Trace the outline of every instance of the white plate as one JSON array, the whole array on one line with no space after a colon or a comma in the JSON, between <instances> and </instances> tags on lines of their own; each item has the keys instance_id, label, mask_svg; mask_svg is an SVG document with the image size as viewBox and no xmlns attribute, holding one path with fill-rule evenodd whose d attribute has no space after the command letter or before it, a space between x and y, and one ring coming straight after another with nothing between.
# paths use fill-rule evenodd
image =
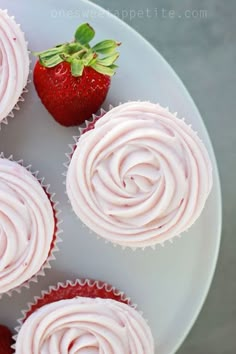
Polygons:
<instances>
[{"instance_id":1,"label":"white plate","mask_svg":"<svg viewBox=\"0 0 236 354\"><path fill-rule=\"evenodd\" d=\"M172 111L178 111L180 117L185 117L199 133L206 144L211 156L214 168L214 187L203 214L193 228L180 239L176 239L173 245L169 244L163 248L159 247L156 251L150 250L133 252L109 245L86 233L71 211L64 192L62 172L68 145L72 140L72 135L76 135L78 129L74 128L65 129L53 121L41 104L31 84L25 103L14 119L9 121L9 125L1 128L0 137L0 150L7 154L13 154L15 158L22 158L42 173L56 192L63 212L64 226L64 242L51 271L28 291L24 290L20 296L16 295L11 299L4 297L0 302L0 322L14 327L21 310L34 294L38 294L50 284L78 277L87 277L106 281L126 292L144 313L152 329L156 344L156 354L173 354L183 341L193 324L204 302L214 273L219 249L221 229L221 202L219 178L213 150L202 119L194 103L182 83L171 68L156 50L139 35L117 18L109 15L102 9L87 1L69 0L34 1L28 0L1 0L1 8L7 8L14 15L26 33L32 50L40 50L70 39L77 25L88 20L97 30L97 39L112 38L122 41L120 64L119 72L114 79L105 108L109 102L114 105L129 100L146 99L169 106Z\"/></svg>"}]
</instances>

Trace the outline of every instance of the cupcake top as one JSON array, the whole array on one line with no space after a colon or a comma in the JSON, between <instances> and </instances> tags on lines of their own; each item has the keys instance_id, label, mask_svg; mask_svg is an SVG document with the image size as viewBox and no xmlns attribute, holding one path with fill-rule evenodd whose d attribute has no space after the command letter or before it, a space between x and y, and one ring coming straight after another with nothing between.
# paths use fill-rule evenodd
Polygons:
<instances>
[{"instance_id":1,"label":"cupcake top","mask_svg":"<svg viewBox=\"0 0 236 354\"><path fill-rule=\"evenodd\" d=\"M17 103L22 92L27 83L29 72L29 58L27 46L24 35L19 26L14 20L14 17L9 17L6 10L0 10L0 81L0 123L9 114Z\"/></svg>"},{"instance_id":2,"label":"cupcake top","mask_svg":"<svg viewBox=\"0 0 236 354\"><path fill-rule=\"evenodd\" d=\"M53 209L49 198L37 179L26 169L17 163L6 159L0 158L0 294L8 291L19 286L29 279L39 271L46 260L48 256L53 239L55 223Z\"/></svg>"},{"instance_id":3,"label":"cupcake top","mask_svg":"<svg viewBox=\"0 0 236 354\"><path fill-rule=\"evenodd\" d=\"M112 242L125 246L136 247L144 247L161 243L185 231L194 223L201 213L212 186L212 168L208 154L202 142L194 131L184 121L178 118L160 105L147 102L128 102L113 109L97 120L93 129L86 132L80 137L70 163L67 176L67 192L73 208L75 212L87 226L101 236Z\"/></svg>"},{"instance_id":4,"label":"cupcake top","mask_svg":"<svg viewBox=\"0 0 236 354\"><path fill-rule=\"evenodd\" d=\"M70 300L62 300L44 306L34 312L23 324L18 335L16 343L16 354L34 353L35 354L43 353L52 354L59 353L96 354L100 353L107 354L154 354L154 346L151 332L147 324L143 318L135 309L130 306L111 299L91 298L78 297Z\"/></svg>"}]
</instances>

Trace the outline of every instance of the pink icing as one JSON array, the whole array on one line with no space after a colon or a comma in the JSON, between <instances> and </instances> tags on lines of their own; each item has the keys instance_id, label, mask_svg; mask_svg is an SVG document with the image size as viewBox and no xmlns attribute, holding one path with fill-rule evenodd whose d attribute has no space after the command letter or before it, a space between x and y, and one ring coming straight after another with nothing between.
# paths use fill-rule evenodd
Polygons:
<instances>
[{"instance_id":1,"label":"pink icing","mask_svg":"<svg viewBox=\"0 0 236 354\"><path fill-rule=\"evenodd\" d=\"M64 353L89 354L154 354L154 343L150 329L144 319L135 309L128 305L109 299L76 297L78 298L67 300L63 300L46 305L33 313L23 324L19 332L16 343L16 354L32 353L37 354L43 353L48 354Z\"/></svg>"},{"instance_id":2,"label":"pink icing","mask_svg":"<svg viewBox=\"0 0 236 354\"><path fill-rule=\"evenodd\" d=\"M14 20L14 17L9 17L6 10L0 10L0 122L10 113L18 101L23 89L26 85L29 72L29 57L27 47L27 43L25 42L24 35L19 26Z\"/></svg>"},{"instance_id":3,"label":"pink icing","mask_svg":"<svg viewBox=\"0 0 236 354\"><path fill-rule=\"evenodd\" d=\"M95 128L82 135L79 140L68 170L67 179L67 192L74 211L85 224L98 234L112 242L125 246L136 247L144 247L161 243L187 230L199 218L212 187L212 168L208 154L203 144L195 132L183 121L159 105L146 102L130 102L121 105L111 110L95 123Z\"/></svg>"},{"instance_id":4,"label":"pink icing","mask_svg":"<svg viewBox=\"0 0 236 354\"><path fill-rule=\"evenodd\" d=\"M0 163L0 264L0 294L15 288L28 280L39 271L46 260L48 256L53 237L55 225L53 211L50 201L44 190L36 178L30 172L20 165L15 162L0 158Z\"/></svg>"}]
</instances>

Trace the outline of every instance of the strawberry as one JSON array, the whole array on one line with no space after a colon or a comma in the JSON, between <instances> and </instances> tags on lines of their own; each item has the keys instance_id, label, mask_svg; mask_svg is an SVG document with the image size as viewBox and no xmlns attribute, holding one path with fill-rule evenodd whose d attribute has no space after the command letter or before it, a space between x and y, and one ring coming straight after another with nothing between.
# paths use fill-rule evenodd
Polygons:
<instances>
[{"instance_id":1,"label":"strawberry","mask_svg":"<svg viewBox=\"0 0 236 354\"><path fill-rule=\"evenodd\" d=\"M115 63L119 56L119 54L116 49L120 44L113 40L105 40L93 46L89 45L95 35L95 31L89 24L85 23L76 30L73 42L62 44L48 50L34 54L39 57L34 69L34 82L36 90L43 104L56 121L65 126L70 126L82 124L86 120L98 111L105 99L109 90L111 82L111 78L115 73L117 67Z\"/></svg>"},{"instance_id":2,"label":"strawberry","mask_svg":"<svg viewBox=\"0 0 236 354\"><path fill-rule=\"evenodd\" d=\"M11 345L13 344L12 337L12 335L10 331L7 327L0 325L0 354L12 354L13 352L12 348L11 350Z\"/></svg>"}]
</instances>

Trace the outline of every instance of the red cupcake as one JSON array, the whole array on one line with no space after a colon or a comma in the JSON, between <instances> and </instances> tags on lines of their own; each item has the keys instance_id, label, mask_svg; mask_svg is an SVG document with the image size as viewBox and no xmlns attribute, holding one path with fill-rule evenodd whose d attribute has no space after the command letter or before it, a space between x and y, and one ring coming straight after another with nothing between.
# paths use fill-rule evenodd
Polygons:
<instances>
[{"instance_id":1,"label":"red cupcake","mask_svg":"<svg viewBox=\"0 0 236 354\"><path fill-rule=\"evenodd\" d=\"M39 178L38 173L31 173L31 166L24 167L23 160L16 162L11 157L7 159L0 153L0 212L0 223L2 232L0 242L0 297L5 293L11 295L13 291L20 292L22 287L29 287L30 281L37 281L37 277L45 274L45 269L50 267L50 262L55 258L54 254L58 249L57 245L60 240L59 235L61 233L60 226L58 204L54 199L55 195L51 193L50 186L44 183L44 178Z\"/></svg>"},{"instance_id":2,"label":"red cupcake","mask_svg":"<svg viewBox=\"0 0 236 354\"><path fill-rule=\"evenodd\" d=\"M49 292L42 292L41 298L36 298L34 303L29 305L28 309L23 312L24 316L20 321L20 325L17 329L16 343L14 347L16 354L27 353L33 352L35 354L43 352L50 354L61 353L96 353L100 351L108 354L119 353L134 354L138 353L143 354L154 354L154 346L151 331L146 322L138 311L132 306L129 298L123 293L108 284L97 281L85 280L77 280L74 282L69 281L64 284L59 283L56 287L50 287Z\"/></svg>"}]
</instances>

